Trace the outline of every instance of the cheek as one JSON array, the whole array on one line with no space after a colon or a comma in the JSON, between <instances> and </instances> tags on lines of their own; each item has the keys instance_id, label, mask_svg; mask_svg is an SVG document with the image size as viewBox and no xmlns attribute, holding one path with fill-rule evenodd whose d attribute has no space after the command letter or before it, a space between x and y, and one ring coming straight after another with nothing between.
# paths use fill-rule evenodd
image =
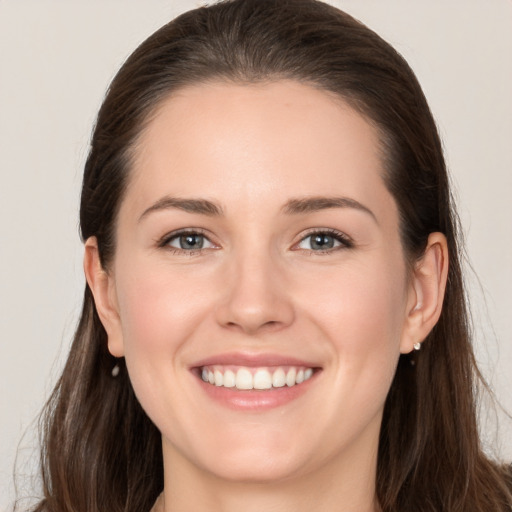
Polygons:
<instances>
[{"instance_id":1,"label":"cheek","mask_svg":"<svg viewBox=\"0 0 512 512\"><path fill-rule=\"evenodd\" d=\"M172 362L184 342L188 339L208 308L208 294L202 293L201 276L196 275L192 280L190 274L169 271L164 265L155 264L149 265L137 265L136 261L129 264L130 271L119 272L124 277L118 284L117 289L125 352L127 360L137 358L137 364L150 360L154 355Z\"/></svg>"},{"instance_id":2,"label":"cheek","mask_svg":"<svg viewBox=\"0 0 512 512\"><path fill-rule=\"evenodd\" d=\"M356 397L366 390L369 395L378 388L378 395L385 395L393 377L400 351L400 341L405 319L406 292L405 269L397 269L397 265L386 265L385 260L381 260L381 264L357 264L342 272L332 272L321 293L310 297L308 311L318 327L323 331L323 336L330 341L339 375L344 384L339 389L353 390Z\"/></svg>"},{"instance_id":3,"label":"cheek","mask_svg":"<svg viewBox=\"0 0 512 512\"><path fill-rule=\"evenodd\" d=\"M190 432L196 432L186 420L188 408L187 394L183 392L183 378L185 366L183 355L187 350L198 327L204 319L212 300L211 295L202 285L206 277L200 273L171 272L166 264L153 261L151 265L132 257L124 269L119 265L121 279L117 281L118 304L121 320L125 359L133 389L142 407L158 427L173 439L187 439Z\"/></svg>"},{"instance_id":4,"label":"cheek","mask_svg":"<svg viewBox=\"0 0 512 512\"><path fill-rule=\"evenodd\" d=\"M311 294L311 305L318 315L322 316L322 324L327 325L330 330L339 332L339 339L347 341L364 338L357 333L373 333L378 336L366 337L366 343L374 344L393 333L399 335L404 319L406 293L405 278L404 272L394 267L383 264L377 265L369 265L355 264L339 272L334 271L325 279L319 293Z\"/></svg>"}]
</instances>

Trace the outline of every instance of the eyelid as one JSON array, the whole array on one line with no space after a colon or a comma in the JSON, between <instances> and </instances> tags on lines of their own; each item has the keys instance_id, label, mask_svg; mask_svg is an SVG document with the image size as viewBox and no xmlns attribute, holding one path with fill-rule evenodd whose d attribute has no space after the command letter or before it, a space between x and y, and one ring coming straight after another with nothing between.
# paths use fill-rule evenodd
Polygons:
<instances>
[{"instance_id":1,"label":"eyelid","mask_svg":"<svg viewBox=\"0 0 512 512\"><path fill-rule=\"evenodd\" d=\"M332 228L312 228L301 234L299 241L293 245L292 250L302 251L306 251L310 253L323 254L337 251L339 250L352 248L355 246L353 239L343 232ZM326 234L331 236L341 243L339 246L322 250L302 249L297 246L309 237L316 234Z\"/></svg>"},{"instance_id":2,"label":"eyelid","mask_svg":"<svg viewBox=\"0 0 512 512\"><path fill-rule=\"evenodd\" d=\"M292 250L301 251L305 251L318 254L334 252L341 249L346 249L354 247L354 242L351 237L340 231L332 228L311 228L300 234L300 240L292 245ZM170 250L175 253L194 254L207 250L216 249L220 246L213 241L207 231L201 228L181 228L168 233L156 240L157 247ZM303 249L297 246L307 238L316 234L326 234L332 236L341 244L335 247L322 250ZM170 241L180 236L189 234L194 235L202 235L213 247L194 249L184 249L173 247L169 245Z\"/></svg>"},{"instance_id":3,"label":"eyelid","mask_svg":"<svg viewBox=\"0 0 512 512\"><path fill-rule=\"evenodd\" d=\"M211 236L203 228L181 228L168 233L156 240L157 247L170 250L175 253L191 254L195 254L206 250L215 249L220 246L211 240ZM171 246L169 244L172 240L184 235L201 235L213 245L213 247L194 249L183 249Z\"/></svg>"}]
</instances>

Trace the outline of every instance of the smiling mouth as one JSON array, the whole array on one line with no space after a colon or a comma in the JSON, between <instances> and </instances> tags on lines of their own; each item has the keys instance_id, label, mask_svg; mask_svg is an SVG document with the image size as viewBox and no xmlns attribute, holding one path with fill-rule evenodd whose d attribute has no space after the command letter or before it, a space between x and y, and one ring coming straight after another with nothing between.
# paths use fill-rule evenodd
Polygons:
<instances>
[{"instance_id":1,"label":"smiling mouth","mask_svg":"<svg viewBox=\"0 0 512 512\"><path fill-rule=\"evenodd\" d=\"M278 388L291 387L297 386L310 379L315 372L315 368L296 366L264 367L223 366L219 365L205 366L199 368L200 377L204 382L216 387L230 388L234 390L269 390Z\"/></svg>"}]
</instances>

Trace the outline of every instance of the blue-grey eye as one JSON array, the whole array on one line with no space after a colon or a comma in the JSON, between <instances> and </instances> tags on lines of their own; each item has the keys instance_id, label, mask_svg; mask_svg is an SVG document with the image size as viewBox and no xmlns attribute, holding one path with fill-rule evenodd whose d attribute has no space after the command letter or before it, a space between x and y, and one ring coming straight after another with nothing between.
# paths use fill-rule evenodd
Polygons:
<instances>
[{"instance_id":1,"label":"blue-grey eye","mask_svg":"<svg viewBox=\"0 0 512 512\"><path fill-rule=\"evenodd\" d=\"M191 251L200 249L213 247L213 244L203 235L199 233L182 233L177 235L170 239L167 245L174 248Z\"/></svg>"},{"instance_id":2,"label":"blue-grey eye","mask_svg":"<svg viewBox=\"0 0 512 512\"><path fill-rule=\"evenodd\" d=\"M344 246L348 247L349 243L340 235L333 234L326 232L315 232L303 238L298 245L298 248L315 251L326 251Z\"/></svg>"}]
</instances>

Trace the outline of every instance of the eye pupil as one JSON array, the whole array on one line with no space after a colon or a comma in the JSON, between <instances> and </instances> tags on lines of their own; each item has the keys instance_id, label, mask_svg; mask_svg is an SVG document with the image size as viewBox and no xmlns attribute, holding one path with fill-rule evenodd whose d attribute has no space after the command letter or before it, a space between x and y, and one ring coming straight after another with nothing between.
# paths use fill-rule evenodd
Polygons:
<instances>
[{"instance_id":1,"label":"eye pupil","mask_svg":"<svg viewBox=\"0 0 512 512\"><path fill-rule=\"evenodd\" d=\"M329 249L334 247L334 238L327 234L317 234L311 237L311 249Z\"/></svg>"},{"instance_id":2,"label":"eye pupil","mask_svg":"<svg viewBox=\"0 0 512 512\"><path fill-rule=\"evenodd\" d=\"M196 234L186 234L180 236L179 241L181 249L201 249L204 243L204 239L202 235Z\"/></svg>"}]
</instances>

